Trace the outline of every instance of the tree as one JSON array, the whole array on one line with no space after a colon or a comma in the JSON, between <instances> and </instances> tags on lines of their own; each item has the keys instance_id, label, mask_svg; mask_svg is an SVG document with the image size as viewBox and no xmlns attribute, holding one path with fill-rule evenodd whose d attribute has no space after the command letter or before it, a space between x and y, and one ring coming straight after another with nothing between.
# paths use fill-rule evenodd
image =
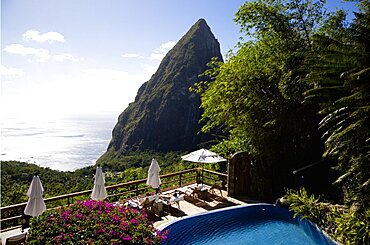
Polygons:
<instances>
[{"instance_id":1,"label":"tree","mask_svg":"<svg viewBox=\"0 0 370 245\"><path fill-rule=\"evenodd\" d=\"M255 192L270 198L280 194L285 186L292 185L292 171L300 166L316 161L321 157L323 145L318 136L317 129L318 119L315 113L315 107L302 105L303 98L302 93L308 89L309 84L302 79L307 73L302 67L305 55L310 49L312 33L322 18L322 2L302 1L269 1L248 2L241 6L236 15L235 21L240 24L242 31L254 39L240 44L239 50L224 63L213 63L213 69L206 74L213 77L214 81L207 84L201 84L197 87L202 93L203 120L208 121L202 130L206 131L224 124L229 133L229 137L215 147L219 150L228 151L247 150L254 159L254 184Z\"/></svg>"},{"instance_id":2,"label":"tree","mask_svg":"<svg viewBox=\"0 0 370 245\"><path fill-rule=\"evenodd\" d=\"M362 207L368 207L370 202L370 149L369 145L370 133L369 127L370 123L369 116L370 111L369 100L370 65L370 6L369 1L361 1L360 12L355 14L356 18L348 29L343 23L345 16L340 11L332 18L319 34L314 37L314 49L307 61L307 65L310 72L306 79L312 83L314 87L305 93L307 103L313 103L321 105L319 113L323 118L319 125L325 141L326 150L324 156L336 162L340 175L335 183L342 185L346 202L358 204Z\"/></svg>"}]
</instances>

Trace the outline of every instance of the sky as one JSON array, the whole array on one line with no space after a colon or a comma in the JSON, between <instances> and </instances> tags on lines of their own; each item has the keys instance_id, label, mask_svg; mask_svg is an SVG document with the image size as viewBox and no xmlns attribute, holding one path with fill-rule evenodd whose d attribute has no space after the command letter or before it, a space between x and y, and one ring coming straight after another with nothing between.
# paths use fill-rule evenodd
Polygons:
<instances>
[{"instance_id":1,"label":"sky","mask_svg":"<svg viewBox=\"0 0 370 245\"><path fill-rule=\"evenodd\" d=\"M154 74L164 56L199 18L204 18L220 43L223 56L235 46L241 35L238 27L233 20L235 13L244 2L240 0L227 1L221 0L77 0L1 0L1 117L46 118L56 118L73 115L94 114L107 114L117 116L134 100L138 88ZM354 4L343 4L341 0L330 1L329 8L354 9Z\"/></svg>"}]
</instances>

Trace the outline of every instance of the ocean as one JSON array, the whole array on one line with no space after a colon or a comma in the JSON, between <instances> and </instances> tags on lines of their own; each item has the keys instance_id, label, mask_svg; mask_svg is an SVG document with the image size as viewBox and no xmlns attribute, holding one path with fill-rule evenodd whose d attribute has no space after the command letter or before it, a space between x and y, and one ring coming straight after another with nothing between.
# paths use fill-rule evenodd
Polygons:
<instances>
[{"instance_id":1,"label":"ocean","mask_svg":"<svg viewBox=\"0 0 370 245\"><path fill-rule=\"evenodd\" d=\"M71 171L95 164L96 160L105 152L108 146L113 128L117 120L117 115L108 115L104 116L98 115L96 116L72 117L61 119L28 120L16 118L2 118L1 123L1 154L0 161L13 160L31 163L44 167L48 167L51 169L63 171Z\"/></svg>"}]
</instances>

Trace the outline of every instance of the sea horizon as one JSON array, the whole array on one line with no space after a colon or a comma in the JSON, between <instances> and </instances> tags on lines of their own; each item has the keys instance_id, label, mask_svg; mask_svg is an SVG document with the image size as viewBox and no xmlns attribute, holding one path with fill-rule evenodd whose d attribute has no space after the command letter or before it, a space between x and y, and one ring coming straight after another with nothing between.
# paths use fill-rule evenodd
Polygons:
<instances>
[{"instance_id":1,"label":"sea horizon","mask_svg":"<svg viewBox=\"0 0 370 245\"><path fill-rule=\"evenodd\" d=\"M48 118L36 119L11 116L1 118L1 150L0 161L16 161L25 162L52 169L62 171L74 171L78 169L94 165L99 157L106 152L111 136L112 131L118 116L113 114L76 115L57 118Z\"/></svg>"}]
</instances>

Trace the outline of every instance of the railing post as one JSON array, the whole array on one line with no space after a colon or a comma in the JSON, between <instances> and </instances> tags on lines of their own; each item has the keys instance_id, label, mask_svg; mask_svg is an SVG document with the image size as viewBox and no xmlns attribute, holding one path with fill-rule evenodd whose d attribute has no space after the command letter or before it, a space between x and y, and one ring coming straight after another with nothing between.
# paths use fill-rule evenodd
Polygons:
<instances>
[{"instance_id":1,"label":"railing post","mask_svg":"<svg viewBox=\"0 0 370 245\"><path fill-rule=\"evenodd\" d=\"M182 172L179 176L179 185L181 188L182 184Z\"/></svg>"},{"instance_id":2,"label":"railing post","mask_svg":"<svg viewBox=\"0 0 370 245\"><path fill-rule=\"evenodd\" d=\"M19 220L17 219L15 219L13 224L15 225L13 226L18 226L19 224ZM22 215L23 210L21 209L23 208L18 208L18 212L17 210L18 214Z\"/></svg>"},{"instance_id":3,"label":"railing post","mask_svg":"<svg viewBox=\"0 0 370 245\"><path fill-rule=\"evenodd\" d=\"M139 196L139 184L136 184L136 196Z\"/></svg>"},{"instance_id":4,"label":"railing post","mask_svg":"<svg viewBox=\"0 0 370 245\"><path fill-rule=\"evenodd\" d=\"M196 183L199 184L200 182L200 173L199 169L197 169L196 176Z\"/></svg>"}]
</instances>

